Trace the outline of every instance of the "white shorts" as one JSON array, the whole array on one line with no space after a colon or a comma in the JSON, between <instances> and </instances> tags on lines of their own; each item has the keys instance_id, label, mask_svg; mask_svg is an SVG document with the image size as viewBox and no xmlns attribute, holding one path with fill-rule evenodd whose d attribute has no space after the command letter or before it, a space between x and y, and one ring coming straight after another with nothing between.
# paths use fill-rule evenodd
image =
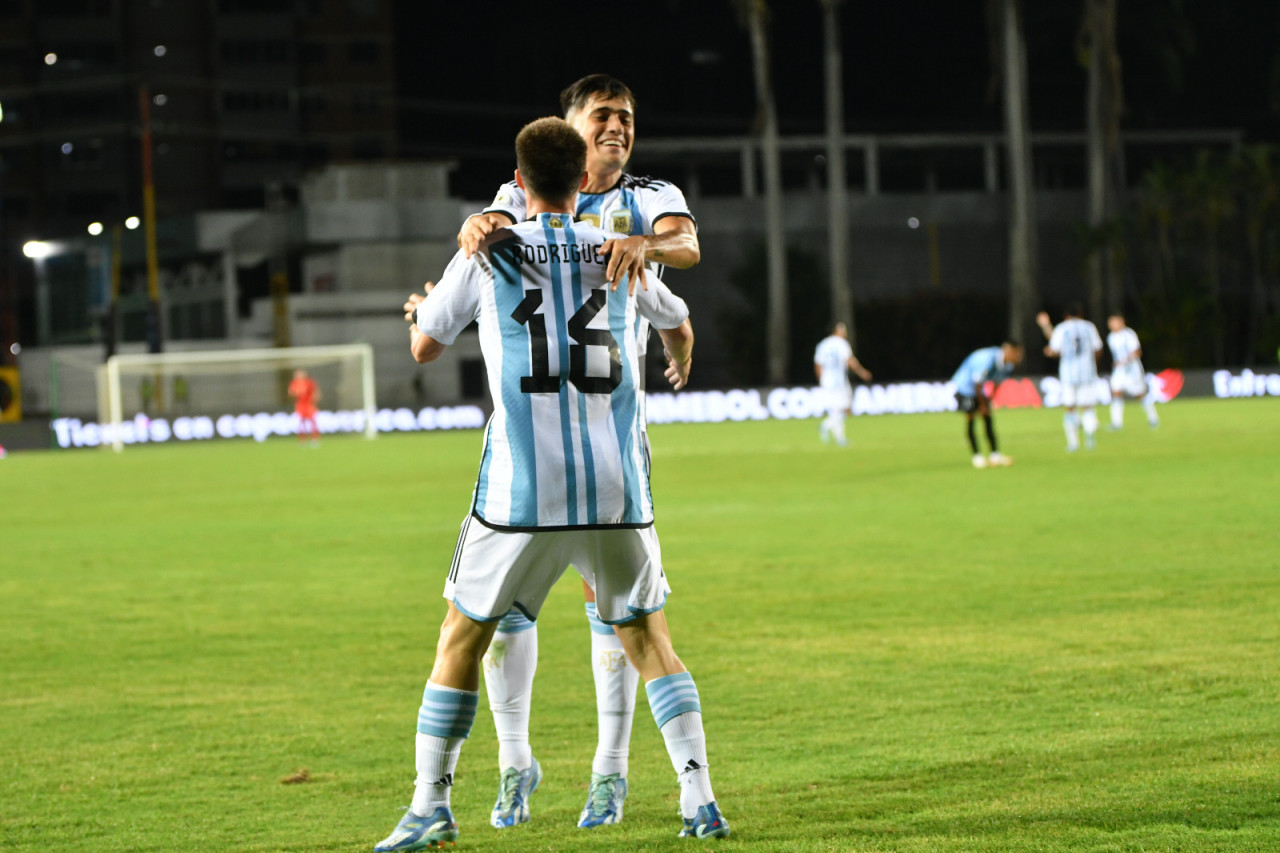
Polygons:
<instances>
[{"instance_id":1,"label":"white shorts","mask_svg":"<svg viewBox=\"0 0 1280 853\"><path fill-rule=\"evenodd\" d=\"M557 530L530 532L494 530L469 514L464 521L443 596L465 615L480 622L499 620L514 606L534 621L549 592L567 568L572 566L595 591L598 617L607 624L624 623L662 608L670 589L663 571L659 543L654 527Z\"/></svg>"},{"instance_id":2,"label":"white shorts","mask_svg":"<svg viewBox=\"0 0 1280 853\"><path fill-rule=\"evenodd\" d=\"M1140 365L1136 365L1131 368L1127 366L1119 368L1113 371L1110 378L1110 386L1114 395L1122 394L1134 397L1140 397L1146 394L1147 386L1144 374Z\"/></svg>"},{"instance_id":3,"label":"white shorts","mask_svg":"<svg viewBox=\"0 0 1280 853\"><path fill-rule=\"evenodd\" d=\"M1069 384L1065 382L1061 384L1061 399L1063 407L1088 407L1097 405L1097 382L1091 381L1083 384Z\"/></svg>"},{"instance_id":4,"label":"white shorts","mask_svg":"<svg viewBox=\"0 0 1280 853\"><path fill-rule=\"evenodd\" d=\"M846 385L841 387L829 388L822 388L822 394L828 414L845 414L852 408L852 388Z\"/></svg>"}]
</instances>

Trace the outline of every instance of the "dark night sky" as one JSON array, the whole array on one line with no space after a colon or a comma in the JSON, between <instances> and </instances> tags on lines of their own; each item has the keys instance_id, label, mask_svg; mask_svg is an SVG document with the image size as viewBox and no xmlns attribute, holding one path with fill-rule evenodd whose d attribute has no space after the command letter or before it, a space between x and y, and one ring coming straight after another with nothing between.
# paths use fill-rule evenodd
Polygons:
<instances>
[{"instance_id":1,"label":"dark night sky","mask_svg":"<svg viewBox=\"0 0 1280 853\"><path fill-rule=\"evenodd\" d=\"M755 107L750 41L727 0L655 0L601 4L575 16L538 3L502 4L496 7L400 0L398 57L405 128L415 155L445 156L508 151L515 132L527 119L558 112L558 92L583 74L602 71L622 78L637 93L639 137L741 134L749 130ZM1120 49L1124 67L1127 128L1244 127L1256 139L1280 139L1280 127L1272 93L1280 90L1280 2L1269 0L1120 0ZM1000 129L1000 104L987 98L990 69L983 1L971 0L846 0L841 10L846 124L849 132L959 131ZM1028 2L1032 125L1034 130L1079 129L1083 124L1085 74L1074 56L1081 1ZM822 17L818 0L775 0L770 32L778 110L784 133L820 133L823 125ZM1168 10L1175 5L1186 7L1181 18Z\"/></svg>"}]
</instances>

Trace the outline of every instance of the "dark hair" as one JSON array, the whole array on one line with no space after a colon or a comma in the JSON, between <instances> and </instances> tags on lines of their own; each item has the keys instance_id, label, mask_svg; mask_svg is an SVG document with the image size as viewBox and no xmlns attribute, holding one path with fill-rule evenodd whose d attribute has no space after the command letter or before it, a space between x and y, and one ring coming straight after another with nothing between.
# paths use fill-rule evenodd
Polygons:
<instances>
[{"instance_id":1,"label":"dark hair","mask_svg":"<svg viewBox=\"0 0 1280 853\"><path fill-rule=\"evenodd\" d=\"M571 84L560 93L561 114L567 116L572 110L583 108L593 96L599 95L610 99L622 97L629 101L633 113L636 107L635 97L629 88L619 80L609 75L597 73L586 76Z\"/></svg>"},{"instance_id":2,"label":"dark hair","mask_svg":"<svg viewBox=\"0 0 1280 853\"><path fill-rule=\"evenodd\" d=\"M556 117L544 117L529 123L518 134L515 142L517 167L528 190L542 200L549 202L561 202L571 197L579 188L586 170L586 143L578 132L563 119Z\"/></svg>"},{"instance_id":3,"label":"dark hair","mask_svg":"<svg viewBox=\"0 0 1280 853\"><path fill-rule=\"evenodd\" d=\"M1017 349L1025 349L1022 343L1012 340L1006 340L1002 342L1002 346L1006 346L1013 347Z\"/></svg>"},{"instance_id":4,"label":"dark hair","mask_svg":"<svg viewBox=\"0 0 1280 853\"><path fill-rule=\"evenodd\" d=\"M1065 311L1065 315L1080 318L1084 318L1085 316L1083 305L1078 300L1067 304Z\"/></svg>"}]
</instances>

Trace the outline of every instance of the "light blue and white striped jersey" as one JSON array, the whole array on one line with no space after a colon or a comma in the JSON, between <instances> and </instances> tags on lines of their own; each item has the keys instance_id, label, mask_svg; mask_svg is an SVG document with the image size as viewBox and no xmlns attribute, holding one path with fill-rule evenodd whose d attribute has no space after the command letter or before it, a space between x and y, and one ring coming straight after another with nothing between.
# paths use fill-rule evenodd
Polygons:
<instances>
[{"instance_id":1,"label":"light blue and white striped jersey","mask_svg":"<svg viewBox=\"0 0 1280 853\"><path fill-rule=\"evenodd\" d=\"M1127 326L1117 331L1110 332L1107 337L1107 344L1112 355L1115 369L1131 371L1142 374L1141 360L1136 355L1141 349L1139 340L1135 331Z\"/></svg>"},{"instance_id":2,"label":"light blue and white striped jersey","mask_svg":"<svg viewBox=\"0 0 1280 853\"><path fill-rule=\"evenodd\" d=\"M655 224L661 219L672 216L688 218L697 225L681 190L674 183L647 177L639 177L624 173L613 187L600 193L579 192L575 218L606 230L627 236L653 234ZM525 219L526 198L523 190L513 181L500 187L492 202L483 212L499 212L511 218L514 223ZM646 352L649 334L648 326L640 319L635 330L642 358ZM650 274L660 278L664 271L663 265L650 261L646 266Z\"/></svg>"},{"instance_id":3,"label":"light blue and white striped jersey","mask_svg":"<svg viewBox=\"0 0 1280 853\"><path fill-rule=\"evenodd\" d=\"M474 319L477 323L495 409L485 431L483 456L471 511L488 526L503 529L547 529L593 527L642 527L653 523L653 509L641 431L639 375L641 368L634 331L637 315L661 329L677 328L688 316L686 304L657 281L629 297L623 287L611 292L605 277L606 261L598 252L603 241L617 236L563 214L542 213L532 220L493 232L469 260L460 251L416 313L420 330L447 345Z\"/></svg>"},{"instance_id":4,"label":"light blue and white striped jersey","mask_svg":"<svg viewBox=\"0 0 1280 853\"><path fill-rule=\"evenodd\" d=\"M846 338L833 334L821 340L815 349L814 362L820 369L819 381L821 388L832 389L852 388L848 378L848 364L853 355L851 346Z\"/></svg>"},{"instance_id":5,"label":"light blue and white striped jersey","mask_svg":"<svg viewBox=\"0 0 1280 853\"><path fill-rule=\"evenodd\" d=\"M575 218L611 232L629 236L654 234L654 224L662 219L673 215L694 220L681 190L673 183L646 177L639 177L624 173L613 187L601 193L579 192ZM522 189L513 180L500 187L493 201L483 212L500 212L516 223L525 220L526 198ZM650 262L648 269L660 277L663 271L662 265Z\"/></svg>"},{"instance_id":6,"label":"light blue and white striped jersey","mask_svg":"<svg viewBox=\"0 0 1280 853\"><path fill-rule=\"evenodd\" d=\"M1095 325L1090 321L1080 318L1068 318L1054 327L1047 346L1059 354L1059 378L1064 384L1083 385L1097 380L1096 355L1102 348L1102 341Z\"/></svg>"},{"instance_id":7,"label":"light blue and white striped jersey","mask_svg":"<svg viewBox=\"0 0 1280 853\"><path fill-rule=\"evenodd\" d=\"M1014 371L1014 366L1005 362L1002 347L994 346L975 350L966 358L951 380L956 388L956 393L968 396L975 396L976 390L988 381L999 381L1010 375Z\"/></svg>"}]
</instances>

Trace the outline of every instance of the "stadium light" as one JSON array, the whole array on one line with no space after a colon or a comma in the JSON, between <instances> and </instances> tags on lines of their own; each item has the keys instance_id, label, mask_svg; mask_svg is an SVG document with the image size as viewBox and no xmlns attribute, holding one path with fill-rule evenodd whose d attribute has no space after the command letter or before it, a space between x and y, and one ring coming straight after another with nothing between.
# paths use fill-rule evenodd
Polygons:
<instances>
[{"instance_id":1,"label":"stadium light","mask_svg":"<svg viewBox=\"0 0 1280 853\"><path fill-rule=\"evenodd\" d=\"M140 226L141 222L140 218L136 216L129 216L124 220L125 227L129 230L135 230Z\"/></svg>"},{"instance_id":2,"label":"stadium light","mask_svg":"<svg viewBox=\"0 0 1280 853\"><path fill-rule=\"evenodd\" d=\"M44 259L56 253L56 249L53 243L42 241L28 241L23 246L23 255L34 260Z\"/></svg>"},{"instance_id":3,"label":"stadium light","mask_svg":"<svg viewBox=\"0 0 1280 853\"><path fill-rule=\"evenodd\" d=\"M92 236L98 236L102 234L104 230L104 225L100 222L92 222L87 227L88 233Z\"/></svg>"}]
</instances>

